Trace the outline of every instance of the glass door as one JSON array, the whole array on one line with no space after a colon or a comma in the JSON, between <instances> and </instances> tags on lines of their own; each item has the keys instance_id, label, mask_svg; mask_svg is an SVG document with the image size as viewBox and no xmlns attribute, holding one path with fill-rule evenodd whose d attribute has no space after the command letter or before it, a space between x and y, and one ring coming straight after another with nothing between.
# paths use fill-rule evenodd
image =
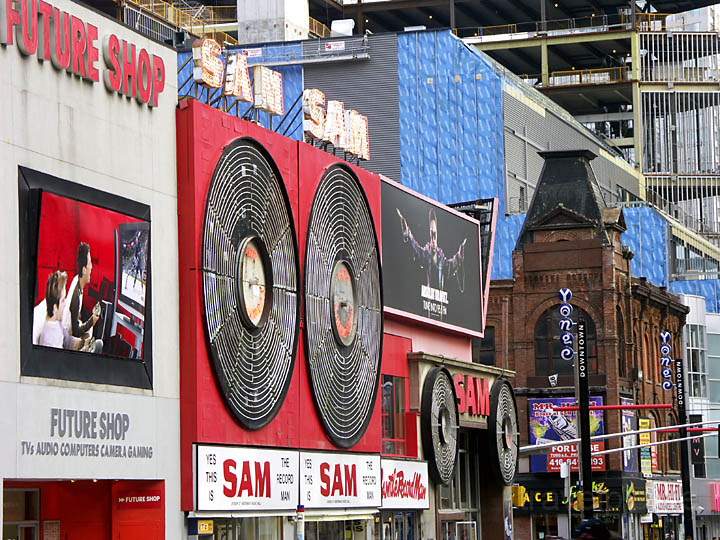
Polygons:
<instances>
[{"instance_id":1,"label":"glass door","mask_svg":"<svg viewBox=\"0 0 720 540\"><path fill-rule=\"evenodd\" d=\"M3 523L3 533L2 540L39 540L38 529L38 524L31 524Z\"/></svg>"}]
</instances>

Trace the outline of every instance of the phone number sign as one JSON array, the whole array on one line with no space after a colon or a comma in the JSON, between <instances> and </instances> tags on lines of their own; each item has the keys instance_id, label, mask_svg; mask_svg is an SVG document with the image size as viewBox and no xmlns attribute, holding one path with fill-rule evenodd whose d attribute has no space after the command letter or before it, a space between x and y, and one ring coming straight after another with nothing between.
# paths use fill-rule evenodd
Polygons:
<instances>
[{"instance_id":1,"label":"phone number sign","mask_svg":"<svg viewBox=\"0 0 720 540\"><path fill-rule=\"evenodd\" d=\"M569 461L572 472L577 472L579 469L578 449L576 444L564 444L553 447L548 455L547 468L547 472L560 472L561 467L561 463ZM593 471L606 471L606 463L605 456L592 456L591 462ZM606 448L604 441L600 441L591 443L591 450L593 453L602 451Z\"/></svg>"}]
</instances>

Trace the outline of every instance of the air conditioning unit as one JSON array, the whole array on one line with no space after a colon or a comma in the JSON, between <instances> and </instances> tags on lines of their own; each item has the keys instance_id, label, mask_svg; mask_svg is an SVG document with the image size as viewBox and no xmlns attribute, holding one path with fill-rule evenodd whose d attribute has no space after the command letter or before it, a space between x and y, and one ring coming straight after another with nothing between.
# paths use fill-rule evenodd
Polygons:
<instances>
[{"instance_id":1,"label":"air conditioning unit","mask_svg":"<svg viewBox=\"0 0 720 540\"><path fill-rule=\"evenodd\" d=\"M339 20L335 20L331 22L331 37L352 37L355 25L355 21L352 19L343 19Z\"/></svg>"}]
</instances>

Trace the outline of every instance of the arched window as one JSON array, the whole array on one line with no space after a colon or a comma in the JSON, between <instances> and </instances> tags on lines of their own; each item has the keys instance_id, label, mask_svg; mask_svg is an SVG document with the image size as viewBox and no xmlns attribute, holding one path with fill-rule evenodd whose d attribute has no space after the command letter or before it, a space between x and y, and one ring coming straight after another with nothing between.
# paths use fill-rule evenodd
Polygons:
<instances>
[{"instance_id":1,"label":"arched window","mask_svg":"<svg viewBox=\"0 0 720 540\"><path fill-rule=\"evenodd\" d=\"M651 353L649 339L647 334L644 334L643 339L642 361L643 377L644 381L652 381L651 364L652 360L650 359Z\"/></svg>"},{"instance_id":2,"label":"arched window","mask_svg":"<svg viewBox=\"0 0 720 540\"><path fill-rule=\"evenodd\" d=\"M573 375L573 363L562 359L560 355L561 351L559 322L561 318L558 304L545 311L537 321L534 334L535 338L535 370L536 376L565 375ZM592 373L597 373L598 369L596 328L594 322L588 313L576 306L571 317L575 324L582 317L586 324L586 352ZM576 335L576 327L572 328L572 333Z\"/></svg>"},{"instance_id":3,"label":"arched window","mask_svg":"<svg viewBox=\"0 0 720 540\"><path fill-rule=\"evenodd\" d=\"M628 374L626 352L626 344L624 320L619 305L616 308L617 329L618 347L618 373L620 377L626 378Z\"/></svg>"}]
</instances>

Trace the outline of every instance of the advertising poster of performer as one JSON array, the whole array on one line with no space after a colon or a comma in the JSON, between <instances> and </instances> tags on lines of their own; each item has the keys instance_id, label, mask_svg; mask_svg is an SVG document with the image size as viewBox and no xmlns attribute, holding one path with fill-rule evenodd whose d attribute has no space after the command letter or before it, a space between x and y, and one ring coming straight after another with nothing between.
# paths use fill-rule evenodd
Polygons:
<instances>
[{"instance_id":1,"label":"advertising poster of performer","mask_svg":"<svg viewBox=\"0 0 720 540\"><path fill-rule=\"evenodd\" d=\"M559 472L561 462L570 461L573 472L578 470L576 445L563 442L579 438L579 430L577 424L577 413L556 411L556 407L570 406L577 404L575 398L528 399L529 417L529 437L531 445L537 445L557 442L558 444L547 454L531 456L531 472ZM590 430L591 436L605 434L604 416L602 411L590 411ZM605 471L605 460L604 456L593 457L593 470L600 471ZM604 399L600 396L590 397L590 405L604 405ZM604 449L604 442L593 442L593 451Z\"/></svg>"},{"instance_id":2,"label":"advertising poster of performer","mask_svg":"<svg viewBox=\"0 0 720 540\"><path fill-rule=\"evenodd\" d=\"M37 255L36 282L33 313L33 345L96 354L101 354L142 360L144 353L143 345L149 244L149 223L136 218L86 203L46 192L41 199Z\"/></svg>"},{"instance_id":3,"label":"advertising poster of performer","mask_svg":"<svg viewBox=\"0 0 720 540\"><path fill-rule=\"evenodd\" d=\"M628 472L639 472L639 466L638 449L626 450L623 453L623 471ZM631 410L623 410L621 413L621 427L623 432L629 432L637 430L637 417L635 411ZM637 445L637 435L627 435L622 438L624 447L631 447ZM630 405L634 404L634 399L622 397L620 399L622 405Z\"/></svg>"},{"instance_id":4,"label":"advertising poster of performer","mask_svg":"<svg viewBox=\"0 0 720 540\"><path fill-rule=\"evenodd\" d=\"M481 276L479 226L477 221L441 205L433 203L395 183L384 181L382 186L384 302L387 307L418 317L477 332L482 330Z\"/></svg>"}]
</instances>

